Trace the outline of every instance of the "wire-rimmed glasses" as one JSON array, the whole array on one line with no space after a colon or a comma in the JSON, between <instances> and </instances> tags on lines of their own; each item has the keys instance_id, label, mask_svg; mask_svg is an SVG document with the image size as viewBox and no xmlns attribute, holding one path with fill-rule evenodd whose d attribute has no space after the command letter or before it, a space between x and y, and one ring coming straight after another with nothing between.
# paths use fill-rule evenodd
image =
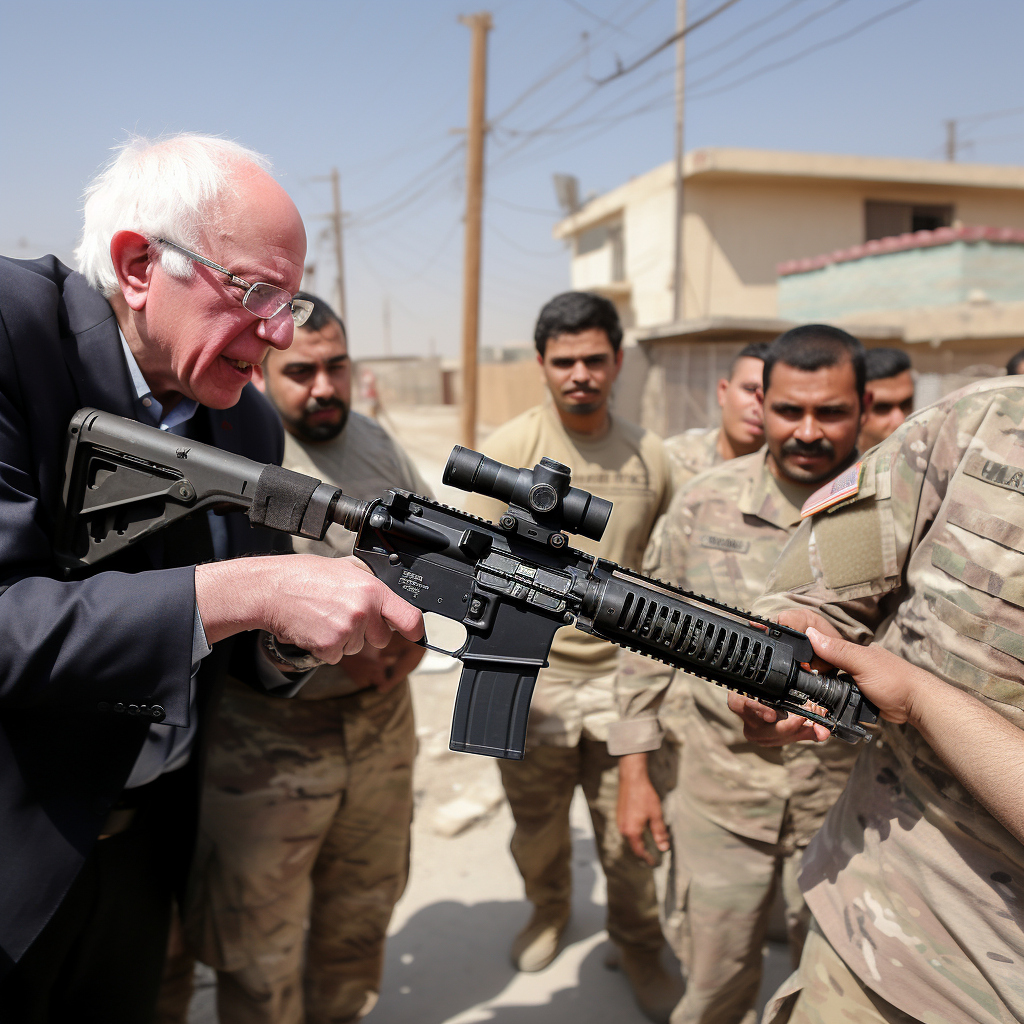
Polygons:
<instances>
[{"instance_id":1,"label":"wire-rimmed glasses","mask_svg":"<svg viewBox=\"0 0 1024 1024\"><path fill-rule=\"evenodd\" d=\"M248 311L261 319L270 320L279 314L285 307L289 308L296 327L302 326L308 319L313 310L313 303L307 300L295 299L284 289L265 282L250 283L236 276L229 270L178 244L163 238L157 238L156 242L176 250L195 261L227 276L230 284L247 289L240 303Z\"/></svg>"}]
</instances>

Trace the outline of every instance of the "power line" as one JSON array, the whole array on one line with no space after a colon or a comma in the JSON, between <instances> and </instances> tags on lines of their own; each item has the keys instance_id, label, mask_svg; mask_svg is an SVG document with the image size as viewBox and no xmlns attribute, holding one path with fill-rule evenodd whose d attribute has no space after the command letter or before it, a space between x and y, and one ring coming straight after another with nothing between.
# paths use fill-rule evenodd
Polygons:
<instances>
[{"instance_id":1,"label":"power line","mask_svg":"<svg viewBox=\"0 0 1024 1024\"><path fill-rule=\"evenodd\" d=\"M781 16L792 8L808 1L806 0L792 0L758 21L752 22L725 40L699 53L692 58L688 58L687 63L689 67L709 56L726 48L744 36Z\"/></svg>"},{"instance_id":2,"label":"power line","mask_svg":"<svg viewBox=\"0 0 1024 1024\"><path fill-rule=\"evenodd\" d=\"M672 35L642 57L625 67L618 68L614 74L595 81L598 86L603 86L632 72L690 33L706 24L729 8L735 5L740 0L727 0L703 17L689 24Z\"/></svg>"},{"instance_id":3,"label":"power line","mask_svg":"<svg viewBox=\"0 0 1024 1024\"><path fill-rule=\"evenodd\" d=\"M757 53L772 46L797 33L817 19L850 1L851 0L833 0L828 5L815 11L791 27L776 34L750 48L742 54L704 76L691 83L692 87L697 87L721 75L742 63Z\"/></svg>"},{"instance_id":4,"label":"power line","mask_svg":"<svg viewBox=\"0 0 1024 1024\"><path fill-rule=\"evenodd\" d=\"M721 87L703 92L690 98L695 100L710 97L730 90L769 72L792 64L813 53L844 41L874 25L920 2L920 0L904 0L906 1L865 21L841 34L813 45L798 53L758 69Z\"/></svg>"}]
</instances>

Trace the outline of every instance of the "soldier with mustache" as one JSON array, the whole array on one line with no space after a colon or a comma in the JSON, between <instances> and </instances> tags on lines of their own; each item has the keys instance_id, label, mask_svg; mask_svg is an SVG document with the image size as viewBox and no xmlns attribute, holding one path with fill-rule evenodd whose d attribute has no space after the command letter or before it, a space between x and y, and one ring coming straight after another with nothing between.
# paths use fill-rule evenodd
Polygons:
<instances>
[{"instance_id":1,"label":"soldier with mustache","mask_svg":"<svg viewBox=\"0 0 1024 1024\"><path fill-rule=\"evenodd\" d=\"M623 719L609 728L609 751L620 755L619 827L640 859L654 862L643 841L648 828L659 850L671 853L664 912L666 932L688 975L686 994L671 1016L673 1024L739 1024L751 1021L761 974L762 948L776 886L782 884L793 961L798 961L810 918L796 883L803 851L842 790L857 750L841 741L796 744L781 753L754 747L743 738L742 725L728 710L726 689L639 656L622 652L616 688ZM645 568L652 576L747 610L762 593L773 565L800 522L802 505L823 482L855 470L857 436L871 399L865 395L864 349L856 339L835 327L811 324L784 333L764 353L763 405L766 448L724 463L701 474L678 491L645 557Z\"/></svg>"}]
</instances>

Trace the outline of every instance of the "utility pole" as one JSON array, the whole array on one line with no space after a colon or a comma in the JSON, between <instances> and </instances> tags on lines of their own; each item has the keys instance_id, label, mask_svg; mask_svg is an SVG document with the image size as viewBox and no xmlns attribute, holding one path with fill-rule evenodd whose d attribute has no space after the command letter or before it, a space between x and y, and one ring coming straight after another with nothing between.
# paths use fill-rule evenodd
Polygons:
<instances>
[{"instance_id":1,"label":"utility pole","mask_svg":"<svg viewBox=\"0 0 1024 1024\"><path fill-rule=\"evenodd\" d=\"M673 322L682 321L684 312L684 248L683 241L684 191L684 136L685 114L685 34L680 34L676 44L675 97L675 202L673 268ZM676 33L683 33L686 26L686 0L676 0Z\"/></svg>"},{"instance_id":2,"label":"utility pole","mask_svg":"<svg viewBox=\"0 0 1024 1024\"><path fill-rule=\"evenodd\" d=\"M487 11L461 17L459 21L471 29L470 87L467 136L466 192L462 345L462 444L472 450L476 447L477 392L477 359L479 332L482 223L486 90L487 34L492 27L492 17Z\"/></svg>"},{"instance_id":3,"label":"utility pole","mask_svg":"<svg viewBox=\"0 0 1024 1024\"><path fill-rule=\"evenodd\" d=\"M347 322L346 298L344 276L343 235L343 213L341 204L340 183L340 175L338 170L335 166L329 176L315 176L311 180L321 182L330 182L332 187L333 210L331 214L323 215L331 224L334 242L336 266L336 309L342 320Z\"/></svg>"},{"instance_id":4,"label":"utility pole","mask_svg":"<svg viewBox=\"0 0 1024 1024\"><path fill-rule=\"evenodd\" d=\"M386 357L390 357L392 353L391 324L390 301L389 295L385 295L383 300L382 311L383 341L383 353Z\"/></svg>"},{"instance_id":5,"label":"utility pole","mask_svg":"<svg viewBox=\"0 0 1024 1024\"><path fill-rule=\"evenodd\" d=\"M343 322L347 322L347 316L344 272L342 212L340 190L340 177L338 169L334 167L331 173L333 212L331 217L334 233L337 278L336 285L338 313Z\"/></svg>"},{"instance_id":6,"label":"utility pole","mask_svg":"<svg viewBox=\"0 0 1024 1024\"><path fill-rule=\"evenodd\" d=\"M957 128L957 119L949 119L944 121L946 128L946 138L945 151L947 161L954 162L956 161L958 151Z\"/></svg>"}]
</instances>

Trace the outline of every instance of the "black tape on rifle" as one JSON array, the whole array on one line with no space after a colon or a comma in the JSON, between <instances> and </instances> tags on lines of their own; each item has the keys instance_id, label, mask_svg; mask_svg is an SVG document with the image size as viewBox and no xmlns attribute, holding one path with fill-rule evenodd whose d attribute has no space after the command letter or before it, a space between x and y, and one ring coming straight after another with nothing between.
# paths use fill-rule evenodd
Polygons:
<instances>
[{"instance_id":1,"label":"black tape on rifle","mask_svg":"<svg viewBox=\"0 0 1024 1024\"><path fill-rule=\"evenodd\" d=\"M320 484L319 480L272 465L267 465L258 478L254 499L247 513L251 523L290 533L298 533L308 505L313 493Z\"/></svg>"}]
</instances>

